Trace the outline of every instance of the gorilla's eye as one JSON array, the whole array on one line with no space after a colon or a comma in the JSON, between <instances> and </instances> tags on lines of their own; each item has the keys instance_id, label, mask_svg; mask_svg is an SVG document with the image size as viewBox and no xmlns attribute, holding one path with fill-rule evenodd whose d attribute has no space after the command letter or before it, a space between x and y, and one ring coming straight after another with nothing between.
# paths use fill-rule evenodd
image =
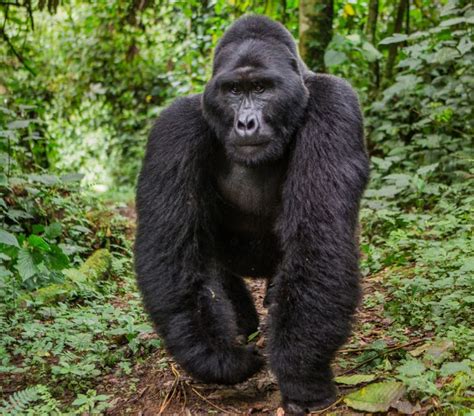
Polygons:
<instances>
[{"instance_id":1,"label":"gorilla's eye","mask_svg":"<svg viewBox=\"0 0 474 416\"><path fill-rule=\"evenodd\" d=\"M258 83L254 83L253 88L254 92L257 93L263 93L265 90L265 88L262 83L256 82Z\"/></svg>"},{"instance_id":2,"label":"gorilla's eye","mask_svg":"<svg viewBox=\"0 0 474 416\"><path fill-rule=\"evenodd\" d=\"M230 92L235 95L237 95L241 94L242 91L240 87L237 83L233 83L230 88Z\"/></svg>"}]
</instances>

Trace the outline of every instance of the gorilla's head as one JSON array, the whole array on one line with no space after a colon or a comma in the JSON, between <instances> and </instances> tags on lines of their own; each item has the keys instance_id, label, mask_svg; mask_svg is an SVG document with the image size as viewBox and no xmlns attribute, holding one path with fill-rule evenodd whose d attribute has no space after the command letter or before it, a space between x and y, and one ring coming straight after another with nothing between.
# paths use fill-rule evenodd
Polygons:
<instances>
[{"instance_id":1,"label":"gorilla's head","mask_svg":"<svg viewBox=\"0 0 474 416\"><path fill-rule=\"evenodd\" d=\"M213 68L213 75L206 87L203 97L203 107L205 118L213 129L218 139L222 143L229 158L238 163L254 165L279 159L284 153L302 120L308 99L308 92L303 81L303 75L307 70L298 56L295 43L289 32L280 24L262 16L248 16L238 20L229 28L216 47Z\"/></svg>"}]
</instances>

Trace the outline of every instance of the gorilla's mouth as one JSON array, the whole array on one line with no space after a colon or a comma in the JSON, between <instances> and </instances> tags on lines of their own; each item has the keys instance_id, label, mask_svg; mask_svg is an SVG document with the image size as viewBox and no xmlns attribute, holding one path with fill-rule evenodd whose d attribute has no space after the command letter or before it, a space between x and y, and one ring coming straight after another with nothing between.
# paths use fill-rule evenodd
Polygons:
<instances>
[{"instance_id":1,"label":"gorilla's mouth","mask_svg":"<svg viewBox=\"0 0 474 416\"><path fill-rule=\"evenodd\" d=\"M235 145L237 150L245 154L251 154L259 151L266 147L270 142L269 140L265 140L267 141L251 142L246 142L236 143Z\"/></svg>"}]
</instances>

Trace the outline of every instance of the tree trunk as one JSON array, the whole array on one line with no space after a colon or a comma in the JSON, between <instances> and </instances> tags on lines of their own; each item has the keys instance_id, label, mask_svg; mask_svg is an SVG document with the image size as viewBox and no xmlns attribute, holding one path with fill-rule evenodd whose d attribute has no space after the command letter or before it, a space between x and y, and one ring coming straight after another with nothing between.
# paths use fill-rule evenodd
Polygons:
<instances>
[{"instance_id":1,"label":"tree trunk","mask_svg":"<svg viewBox=\"0 0 474 416\"><path fill-rule=\"evenodd\" d=\"M327 47L332 38L333 32L332 28L334 11L333 0L300 0L299 13L299 48L301 56L310 69L319 72L325 72L326 70L324 63L324 55Z\"/></svg>"},{"instance_id":2,"label":"tree trunk","mask_svg":"<svg viewBox=\"0 0 474 416\"><path fill-rule=\"evenodd\" d=\"M368 7L368 17L366 27L366 34L371 43L375 45L376 35L376 31L379 9L379 0L370 0Z\"/></svg>"},{"instance_id":3,"label":"tree trunk","mask_svg":"<svg viewBox=\"0 0 474 416\"><path fill-rule=\"evenodd\" d=\"M401 33L406 9L409 0L400 0L396 11L395 22L394 20L393 30L391 34L392 35L396 33ZM392 78L393 74L393 71L396 60L398 48L398 44L389 44L388 56L386 66L386 77L388 80Z\"/></svg>"},{"instance_id":4,"label":"tree trunk","mask_svg":"<svg viewBox=\"0 0 474 416\"><path fill-rule=\"evenodd\" d=\"M377 25L379 10L379 0L370 0L368 7L368 15L366 27L366 34L369 41L376 47L377 39L376 33ZM380 85L380 64L378 60L369 64L372 75L372 84L374 88L374 95L375 95Z\"/></svg>"}]
</instances>

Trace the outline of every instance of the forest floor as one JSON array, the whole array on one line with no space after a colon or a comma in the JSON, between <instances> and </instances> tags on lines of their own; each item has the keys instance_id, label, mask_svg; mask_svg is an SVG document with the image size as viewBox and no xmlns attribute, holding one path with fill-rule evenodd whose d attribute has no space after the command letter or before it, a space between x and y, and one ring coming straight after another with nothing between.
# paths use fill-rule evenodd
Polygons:
<instances>
[{"instance_id":1,"label":"forest floor","mask_svg":"<svg viewBox=\"0 0 474 416\"><path fill-rule=\"evenodd\" d=\"M267 367L245 382L235 386L209 385L196 382L169 356L148 321L142 306L133 275L131 250L125 250L107 281L85 287L84 295L50 305L37 304L30 308L7 310L0 323L0 414L44 414L94 414L147 416L158 415L284 415L279 390L274 376ZM472 371L466 358L470 351L469 331L460 325L459 334L450 338L438 335L436 326L415 327L406 322L402 324L390 318L402 313L409 316L418 313L422 299L416 298L409 292L401 297L391 289L394 276L401 275L411 284L415 263L381 266L363 278L364 297L358 309L353 335L338 352L333 366L340 397L332 406L312 414L337 415L367 415L375 413L356 409L376 409L380 413L391 415L464 414L471 402ZM258 334L251 342L265 355L267 311L263 306L265 283L263 279L247 279L259 313L261 323ZM127 242L131 242L134 236L135 212L132 204L124 205L112 214L125 220L126 225L121 232ZM380 393L379 386L388 388L384 394ZM422 283L430 289L429 280L424 279ZM395 314L390 312L395 304ZM401 304L407 308L401 312Z\"/></svg>"},{"instance_id":2,"label":"forest floor","mask_svg":"<svg viewBox=\"0 0 474 416\"><path fill-rule=\"evenodd\" d=\"M101 391L113 397L107 414L114 415L130 414L148 416L160 414L167 415L203 415L207 414L256 415L285 415L280 405L280 395L274 376L267 367L247 381L235 386L206 385L193 381L173 360L165 351L160 349L142 363L136 365L129 378L117 378L113 374L104 378ZM334 367L335 375L353 374L362 364L352 363L354 357L361 354L367 346L383 337L388 347L398 347L387 338L385 332L392 322L383 316L381 303L365 302L358 312L357 324L352 339L348 342L349 347L342 349ZM251 289L261 321L260 334L255 340L258 349L265 354L267 309L262 306L265 293L265 284L263 279L248 279L247 283ZM312 414L354 415L360 414L348 408L342 400L343 395L358 388L349 386L345 388L340 386L340 399L328 408ZM365 279L364 292L367 299L375 293L381 293L380 275ZM409 345L415 345L419 341L415 339ZM129 382L133 380L133 389Z\"/></svg>"}]
</instances>

